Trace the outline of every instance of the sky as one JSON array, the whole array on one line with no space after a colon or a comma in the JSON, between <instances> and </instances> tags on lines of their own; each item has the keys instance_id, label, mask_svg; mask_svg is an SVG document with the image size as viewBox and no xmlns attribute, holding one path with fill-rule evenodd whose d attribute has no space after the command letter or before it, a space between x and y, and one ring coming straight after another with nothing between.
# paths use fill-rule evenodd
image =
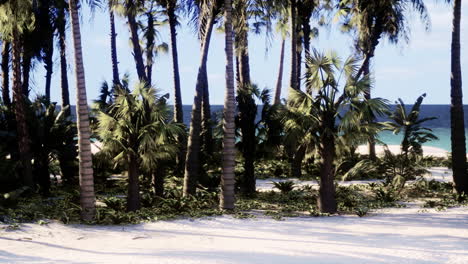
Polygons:
<instances>
[{"instance_id":1,"label":"sky","mask_svg":"<svg viewBox=\"0 0 468 264\"><path fill-rule=\"evenodd\" d=\"M372 72L375 79L373 96L385 98L393 102L401 97L406 103L413 103L422 93L427 93L425 104L450 104L450 53L452 22L452 7L439 1L427 1L431 22L431 29L427 32L416 14L410 14L411 32L410 42L393 45L384 40L377 48L372 66ZM102 81L111 82L112 74L109 30L109 19L107 11L97 10L93 17L87 9L84 9L81 24L86 81L89 102L97 98ZM261 88L275 89L278 72L281 39L279 35L268 42L265 35L249 35L249 46L252 81ZM199 44L193 29L182 22L182 26L178 27L178 45L183 105L192 105L197 74L200 61ZM223 105L225 86L225 70L224 33L214 32L208 60L208 73L211 105ZM352 37L338 32L335 24L329 29L320 29L319 38L312 41L311 46L320 51L334 50L344 59L352 54ZM116 22L118 55L120 74L129 74L133 86L136 80L135 65L129 43L128 27L123 19L118 18ZM172 101L173 91L172 60L170 54L161 54L156 58L153 76L154 85L164 93L170 93ZM462 47L462 63L463 79L468 81L468 75L466 46L468 38L468 2L463 0L461 41ZM44 90L45 71L42 64L37 63L32 77L32 95L42 94ZM60 103L60 75L58 49L55 53L55 62L52 84L52 100ZM71 103L74 104L76 96L72 42L68 39L68 56ZM282 97L287 97L289 74L290 48L287 44L283 82ZM161 41L170 42L169 32L167 28L159 28ZM467 84L463 89L465 93L464 103L468 104Z\"/></svg>"}]
</instances>

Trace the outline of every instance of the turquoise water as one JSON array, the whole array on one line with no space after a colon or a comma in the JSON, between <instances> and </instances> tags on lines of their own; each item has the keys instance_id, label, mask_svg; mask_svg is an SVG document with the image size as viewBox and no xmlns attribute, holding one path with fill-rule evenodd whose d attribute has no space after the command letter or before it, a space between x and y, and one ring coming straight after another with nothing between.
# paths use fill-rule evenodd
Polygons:
<instances>
[{"instance_id":1,"label":"turquoise water","mask_svg":"<svg viewBox=\"0 0 468 264\"><path fill-rule=\"evenodd\" d=\"M436 117L437 119L424 123L423 127L428 127L432 129L434 134L439 137L439 140L426 143L425 146L430 146L443 149L447 151L451 151L450 132L450 105L422 105L420 111L420 118L427 117ZM390 131L387 131L380 133L379 138L381 141L389 145L399 145L402 139L402 135L393 135ZM188 126L190 122L191 105L184 105L184 121ZM222 111L223 106L219 105L212 105L211 109L213 113L220 111ZM468 124L468 105L464 105L465 117L465 124ZM261 106L258 109L257 119L260 117L261 110ZM387 118L378 118L378 121L389 121ZM409 111L412 105L406 105ZM389 108L395 109L394 104ZM468 132L466 136L468 140Z\"/></svg>"},{"instance_id":2,"label":"turquoise water","mask_svg":"<svg viewBox=\"0 0 468 264\"><path fill-rule=\"evenodd\" d=\"M428 146L440 148L450 152L451 151L450 128L432 128L433 132L439 139L439 140L428 142L423 145ZM384 131L379 134L379 140L383 141L385 144L390 145L398 145L400 144L402 139L402 135L395 135L389 131ZM465 133L467 140L468 138L468 133Z\"/></svg>"}]
</instances>

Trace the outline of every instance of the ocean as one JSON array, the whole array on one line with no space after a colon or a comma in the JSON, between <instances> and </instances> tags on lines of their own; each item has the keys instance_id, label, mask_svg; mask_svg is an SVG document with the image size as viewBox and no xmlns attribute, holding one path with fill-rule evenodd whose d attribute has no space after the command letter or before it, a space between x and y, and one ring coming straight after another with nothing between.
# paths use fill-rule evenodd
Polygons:
<instances>
[{"instance_id":1,"label":"ocean","mask_svg":"<svg viewBox=\"0 0 468 264\"><path fill-rule=\"evenodd\" d=\"M440 139L423 144L425 145L443 149L447 151L451 151L450 132L450 105L421 105L420 118L427 117L437 117L437 119L426 122L424 126L432 129L434 134ZM402 135L395 135L389 131L384 131L379 134L379 140L389 145L399 145L402 139ZM191 105L184 105L183 112L184 110L184 123L189 125L190 121ZM223 107L222 105L212 105L211 108L213 113L218 113L222 111ZM464 106L465 114L465 124L468 124L468 105ZM407 105L409 110L413 105ZM261 107L258 107L258 114L261 110ZM378 121L387 121L383 118ZM468 140L468 134L465 132L467 138ZM395 106L391 106L392 110Z\"/></svg>"}]
</instances>

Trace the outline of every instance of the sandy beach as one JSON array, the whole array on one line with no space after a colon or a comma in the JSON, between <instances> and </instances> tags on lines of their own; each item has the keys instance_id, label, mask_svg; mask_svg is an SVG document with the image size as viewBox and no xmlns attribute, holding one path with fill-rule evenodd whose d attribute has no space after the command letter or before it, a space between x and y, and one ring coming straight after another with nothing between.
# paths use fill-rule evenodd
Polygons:
<instances>
[{"instance_id":1,"label":"sandy beach","mask_svg":"<svg viewBox=\"0 0 468 264\"><path fill-rule=\"evenodd\" d=\"M434 147L428 146L423 146L423 156L443 157L443 158L447 157L447 156L449 152L441 148ZM400 145L388 145L389 150L393 153L397 154L401 153L401 150ZM364 155L369 153L367 145L362 145L358 147L357 152ZM380 145L376 145L376 151L377 155L383 155L384 151L384 146Z\"/></svg>"},{"instance_id":2,"label":"sandy beach","mask_svg":"<svg viewBox=\"0 0 468 264\"><path fill-rule=\"evenodd\" d=\"M23 225L20 231L0 232L0 263L150 263L167 264L190 263L217 264L276 263L280 264L289 263L341 263L360 264L391 263L400 264L404 263L425 264L434 263L461 264L468 263L468 248L467 244L468 232L468 208L456 208L441 212L433 210L423 210L417 205L413 204L406 208L381 210L363 218L351 216L287 218L283 221L278 221L265 217L250 219L237 219L227 216L194 220L182 220L152 223L129 226L82 226L53 223L43 226L32 224Z\"/></svg>"},{"instance_id":3,"label":"sandy beach","mask_svg":"<svg viewBox=\"0 0 468 264\"><path fill-rule=\"evenodd\" d=\"M409 203L406 208L394 208L377 210L362 218L356 216L310 217L284 218L284 221L278 221L266 216L260 215L252 219L238 219L228 216L158 222L125 226L100 226L66 225L54 222L46 225L32 224L22 224L20 230L8 231L1 229L0 234L0 263L151 263L166 264L191 263L216 264L311 263L342 263L359 264L392 263L397 264L406 263L423 264L436 263L459 264L468 263L468 207L453 208L444 211L422 208L420 203ZM431 168L428 178L443 181L452 181L451 172L445 168ZM257 185L259 190L272 190L271 180L258 180ZM339 184L361 184L366 182L356 181ZM303 182L299 184L316 184L313 182Z\"/></svg>"}]
</instances>

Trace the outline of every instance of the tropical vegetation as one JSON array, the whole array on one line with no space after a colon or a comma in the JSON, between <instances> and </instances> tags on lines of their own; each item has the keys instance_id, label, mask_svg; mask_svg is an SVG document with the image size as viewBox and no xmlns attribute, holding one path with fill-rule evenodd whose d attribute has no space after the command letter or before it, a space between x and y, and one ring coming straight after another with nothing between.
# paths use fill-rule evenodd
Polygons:
<instances>
[{"instance_id":1,"label":"tropical vegetation","mask_svg":"<svg viewBox=\"0 0 468 264\"><path fill-rule=\"evenodd\" d=\"M307 213L313 216L353 213L363 217L370 209L399 205L398 200L415 198L415 193L454 204L464 201L468 186L460 55L461 0L447 1L453 4L453 29L451 53L451 114L452 152L450 158L438 160L423 156L423 144L438 139L427 124L436 117L423 116L421 109L425 93L410 107L400 100L393 106L385 99L370 96L375 85L371 67L379 44L384 37L393 44L410 38L409 16L418 14L427 29L430 23L425 0L289 0L285 1L245 0L0 0L1 81L0 123L0 221L29 221L46 217L68 222L82 221L90 223L128 223L185 216L217 215L228 212L246 218L249 210L258 209L276 218ZM109 23L109 67L112 71L112 80L101 85L100 95L91 106L87 93L92 86L85 81L87 61L83 55L83 44L87 41L80 29L85 7L95 14L104 10ZM252 61L249 52L250 34L264 34L268 39L275 35L281 44L275 91L258 88L251 73ZM211 113L208 59L213 34L223 34L225 57L225 99L222 113ZM313 40L332 23L339 23L343 34L351 35L352 54L343 58L335 52L314 50ZM117 19L125 20L128 32L136 77L132 86L130 77L120 73ZM181 79L186 77L181 69L179 51L192 44L201 49L195 87L181 87ZM427 163L450 166L454 173L454 184L449 186L420 179L426 172ZM158 81L154 77L159 55L165 53L171 56L172 87L157 87ZM383 130L402 135L401 153L393 154L386 145L383 155L376 155L375 146ZM38 96L31 95L32 75L37 65L43 65L46 72L44 86ZM70 100L67 38L72 39L76 100ZM183 43L178 38L179 29L185 26L192 27L200 43ZM378 179L378 183L355 187L340 187L337 180ZM256 184L259 178L275 178L272 185L280 191L259 192ZM290 68L289 93L282 96L285 66ZM192 105L190 120L184 120L183 103ZM181 95L193 88L193 102L183 102ZM317 181L319 189L297 183L305 179ZM53 70L60 66L60 84L53 84ZM168 27L169 44L159 39L164 27ZM369 144L369 154L359 154L358 147ZM51 102L53 93L61 93L61 103ZM290 47L290 63L286 59L287 41ZM59 59L54 61L55 48Z\"/></svg>"}]
</instances>

